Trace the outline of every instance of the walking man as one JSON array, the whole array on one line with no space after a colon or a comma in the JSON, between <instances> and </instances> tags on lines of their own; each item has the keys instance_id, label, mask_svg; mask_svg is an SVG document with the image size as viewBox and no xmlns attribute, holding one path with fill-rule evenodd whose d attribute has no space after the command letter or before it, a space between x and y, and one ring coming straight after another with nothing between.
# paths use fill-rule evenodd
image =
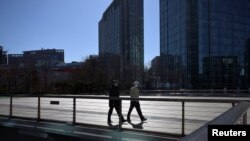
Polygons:
<instances>
[{"instance_id":1,"label":"walking man","mask_svg":"<svg viewBox=\"0 0 250 141\"><path fill-rule=\"evenodd\" d=\"M118 87L119 85L118 80L113 80L112 82L112 86L109 91L109 97L111 98L109 101L109 106L108 119L108 123L109 123L113 122L111 121L111 117L114 107L118 115L120 120L122 121L120 122L124 122L126 121L123 116L121 112L121 100L112 99L113 98L119 98L119 87Z\"/></svg>"},{"instance_id":2,"label":"walking man","mask_svg":"<svg viewBox=\"0 0 250 141\"><path fill-rule=\"evenodd\" d=\"M145 121L147 120L142 114L140 106L139 100L132 100L131 99L130 106L127 117L128 122L131 122L130 116L133 109L135 107L139 116L140 116L141 121ZM130 90L130 94L131 98L139 98L139 88L138 90L139 83L140 82L136 81L133 83L134 85Z\"/></svg>"}]
</instances>

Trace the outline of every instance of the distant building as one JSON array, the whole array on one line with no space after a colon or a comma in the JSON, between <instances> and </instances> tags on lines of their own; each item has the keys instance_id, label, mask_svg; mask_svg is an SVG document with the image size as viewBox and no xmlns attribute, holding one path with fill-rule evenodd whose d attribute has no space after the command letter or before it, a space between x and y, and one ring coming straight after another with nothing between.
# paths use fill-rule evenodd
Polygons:
<instances>
[{"instance_id":1,"label":"distant building","mask_svg":"<svg viewBox=\"0 0 250 141\"><path fill-rule=\"evenodd\" d=\"M6 65L7 63L7 53L8 52L4 51L3 46L0 46L0 65Z\"/></svg>"},{"instance_id":2,"label":"distant building","mask_svg":"<svg viewBox=\"0 0 250 141\"><path fill-rule=\"evenodd\" d=\"M23 66L24 66L24 59L23 54L8 54L8 65Z\"/></svg>"},{"instance_id":3,"label":"distant building","mask_svg":"<svg viewBox=\"0 0 250 141\"><path fill-rule=\"evenodd\" d=\"M53 66L58 64L64 62L64 50L60 49L43 49L39 50L29 51L24 51L23 53L25 61L26 62L28 62L30 59L31 58L35 60L35 64L39 66L46 65L44 64L49 64Z\"/></svg>"},{"instance_id":4,"label":"distant building","mask_svg":"<svg viewBox=\"0 0 250 141\"><path fill-rule=\"evenodd\" d=\"M85 62L92 61L98 61L100 59L98 55L90 55L85 61Z\"/></svg>"},{"instance_id":5,"label":"distant building","mask_svg":"<svg viewBox=\"0 0 250 141\"><path fill-rule=\"evenodd\" d=\"M143 0L113 0L113 1L104 13L99 23L99 56L103 59L104 63L107 67L107 72L111 75L113 75L113 78L120 79L124 81L131 81L135 80L142 81L144 65L144 27L143 4Z\"/></svg>"},{"instance_id":6,"label":"distant building","mask_svg":"<svg viewBox=\"0 0 250 141\"><path fill-rule=\"evenodd\" d=\"M72 73L76 72L82 67L83 63L81 62L72 62L70 63L61 63L57 65L52 68L53 71L63 72Z\"/></svg>"},{"instance_id":7,"label":"distant building","mask_svg":"<svg viewBox=\"0 0 250 141\"><path fill-rule=\"evenodd\" d=\"M156 56L156 57L152 59L151 64L151 70L155 75L159 76L160 74L160 66L161 64L160 63L161 59L160 61L160 56Z\"/></svg>"},{"instance_id":8,"label":"distant building","mask_svg":"<svg viewBox=\"0 0 250 141\"><path fill-rule=\"evenodd\" d=\"M50 67L50 72L52 77L50 78L53 78L49 81L53 82L57 82L60 81L67 80L71 79L73 75L79 72L83 64L82 62L72 62L70 63L63 63L57 64L57 65L52 67L51 69Z\"/></svg>"},{"instance_id":9,"label":"distant building","mask_svg":"<svg viewBox=\"0 0 250 141\"><path fill-rule=\"evenodd\" d=\"M55 66L60 63L64 63L64 50L56 49L43 49L39 50L29 51L24 51L23 54L10 54L8 55L9 65L16 65L20 66L27 65L34 65L39 67L42 66L46 65L47 66Z\"/></svg>"},{"instance_id":10,"label":"distant building","mask_svg":"<svg viewBox=\"0 0 250 141\"><path fill-rule=\"evenodd\" d=\"M156 56L156 57L152 59L151 64L151 66L149 70L148 69L148 73L145 74L145 89L160 89L160 74L161 70L160 72L161 67L160 64L161 66L160 60L161 62L160 57L161 56Z\"/></svg>"},{"instance_id":11,"label":"distant building","mask_svg":"<svg viewBox=\"0 0 250 141\"><path fill-rule=\"evenodd\" d=\"M91 55L85 60L84 65L85 65L100 66L98 67L103 68L103 60L101 59L100 58L98 55Z\"/></svg>"},{"instance_id":12,"label":"distant building","mask_svg":"<svg viewBox=\"0 0 250 141\"><path fill-rule=\"evenodd\" d=\"M58 81L70 79L72 76L73 75L79 73L83 68L85 64L91 63L95 65L100 65L100 61L98 55L91 55L84 61L86 62L76 62L74 61L70 63L60 63L55 66L52 67L51 70L53 73L54 78L53 76L54 81Z\"/></svg>"},{"instance_id":13,"label":"distant building","mask_svg":"<svg viewBox=\"0 0 250 141\"><path fill-rule=\"evenodd\" d=\"M249 87L249 83L245 83L245 79L249 73L249 60L247 56L249 56L248 45L245 44L250 37L250 0L160 0L160 51L162 62L162 71L161 75L163 81L174 85L176 89L186 88L189 89L236 89Z\"/></svg>"}]
</instances>

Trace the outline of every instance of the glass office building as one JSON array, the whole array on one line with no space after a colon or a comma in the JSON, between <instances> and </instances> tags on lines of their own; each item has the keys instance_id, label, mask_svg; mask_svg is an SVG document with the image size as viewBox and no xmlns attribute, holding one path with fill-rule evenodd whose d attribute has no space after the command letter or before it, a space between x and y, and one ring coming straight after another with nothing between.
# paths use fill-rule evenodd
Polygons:
<instances>
[{"instance_id":1,"label":"glass office building","mask_svg":"<svg viewBox=\"0 0 250 141\"><path fill-rule=\"evenodd\" d=\"M162 69L162 80L170 84L172 88L205 89L232 89L245 88L249 87L249 57L250 21L250 0L160 0L160 46Z\"/></svg>"},{"instance_id":2,"label":"glass office building","mask_svg":"<svg viewBox=\"0 0 250 141\"><path fill-rule=\"evenodd\" d=\"M105 61L102 61L106 64L108 71L114 78L124 80L128 79L129 80L137 80L141 81L143 72L144 60L144 30L143 7L143 0L114 0L104 13L102 18L99 23L99 53L100 57Z\"/></svg>"}]
</instances>

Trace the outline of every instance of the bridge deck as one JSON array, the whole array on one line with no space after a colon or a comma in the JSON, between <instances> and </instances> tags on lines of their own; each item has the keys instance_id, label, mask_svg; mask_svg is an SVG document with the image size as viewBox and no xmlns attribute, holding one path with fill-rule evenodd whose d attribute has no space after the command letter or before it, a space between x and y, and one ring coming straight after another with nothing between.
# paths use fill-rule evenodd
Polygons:
<instances>
[{"instance_id":1,"label":"bridge deck","mask_svg":"<svg viewBox=\"0 0 250 141\"><path fill-rule=\"evenodd\" d=\"M151 98L142 96L145 100L141 99L140 101L143 113L149 120L145 122L141 122L135 109L133 111L131 117L132 123L126 123L122 124L122 129L126 129L126 131L134 131L148 133L158 133L176 135L187 135L206 123L229 109L239 101L250 100L250 98L223 98L215 97L217 98L197 97L160 97L162 96ZM15 118L30 118L33 120L38 120L42 121L47 120L59 122L66 122L70 124L74 123L86 126L87 125L116 130L118 129L118 116L114 110L112 117L113 123L109 125L107 123L107 114L109 106L107 97L79 97L75 98L75 102L73 102L73 96L66 97L50 96L45 96L38 99L38 97L21 97L17 96L12 98L6 96L4 97L0 97L0 116L3 116ZM125 118L129 108L130 103L130 99L123 99L122 104L122 112ZM250 121L250 116L248 111L248 121Z\"/></svg>"}]
</instances>

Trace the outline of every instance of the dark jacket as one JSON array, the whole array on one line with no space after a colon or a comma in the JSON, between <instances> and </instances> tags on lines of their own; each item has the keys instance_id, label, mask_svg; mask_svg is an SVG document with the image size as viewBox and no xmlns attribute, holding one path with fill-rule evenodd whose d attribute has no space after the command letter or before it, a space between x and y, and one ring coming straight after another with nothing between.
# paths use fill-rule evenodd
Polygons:
<instances>
[{"instance_id":1,"label":"dark jacket","mask_svg":"<svg viewBox=\"0 0 250 141\"><path fill-rule=\"evenodd\" d=\"M112 86L109 91L109 97L112 98L119 98L119 94L120 96L119 92L119 88L118 87ZM118 100L109 100L109 105L110 105L114 104L112 105L116 104L115 105L120 103L122 101Z\"/></svg>"}]
</instances>

